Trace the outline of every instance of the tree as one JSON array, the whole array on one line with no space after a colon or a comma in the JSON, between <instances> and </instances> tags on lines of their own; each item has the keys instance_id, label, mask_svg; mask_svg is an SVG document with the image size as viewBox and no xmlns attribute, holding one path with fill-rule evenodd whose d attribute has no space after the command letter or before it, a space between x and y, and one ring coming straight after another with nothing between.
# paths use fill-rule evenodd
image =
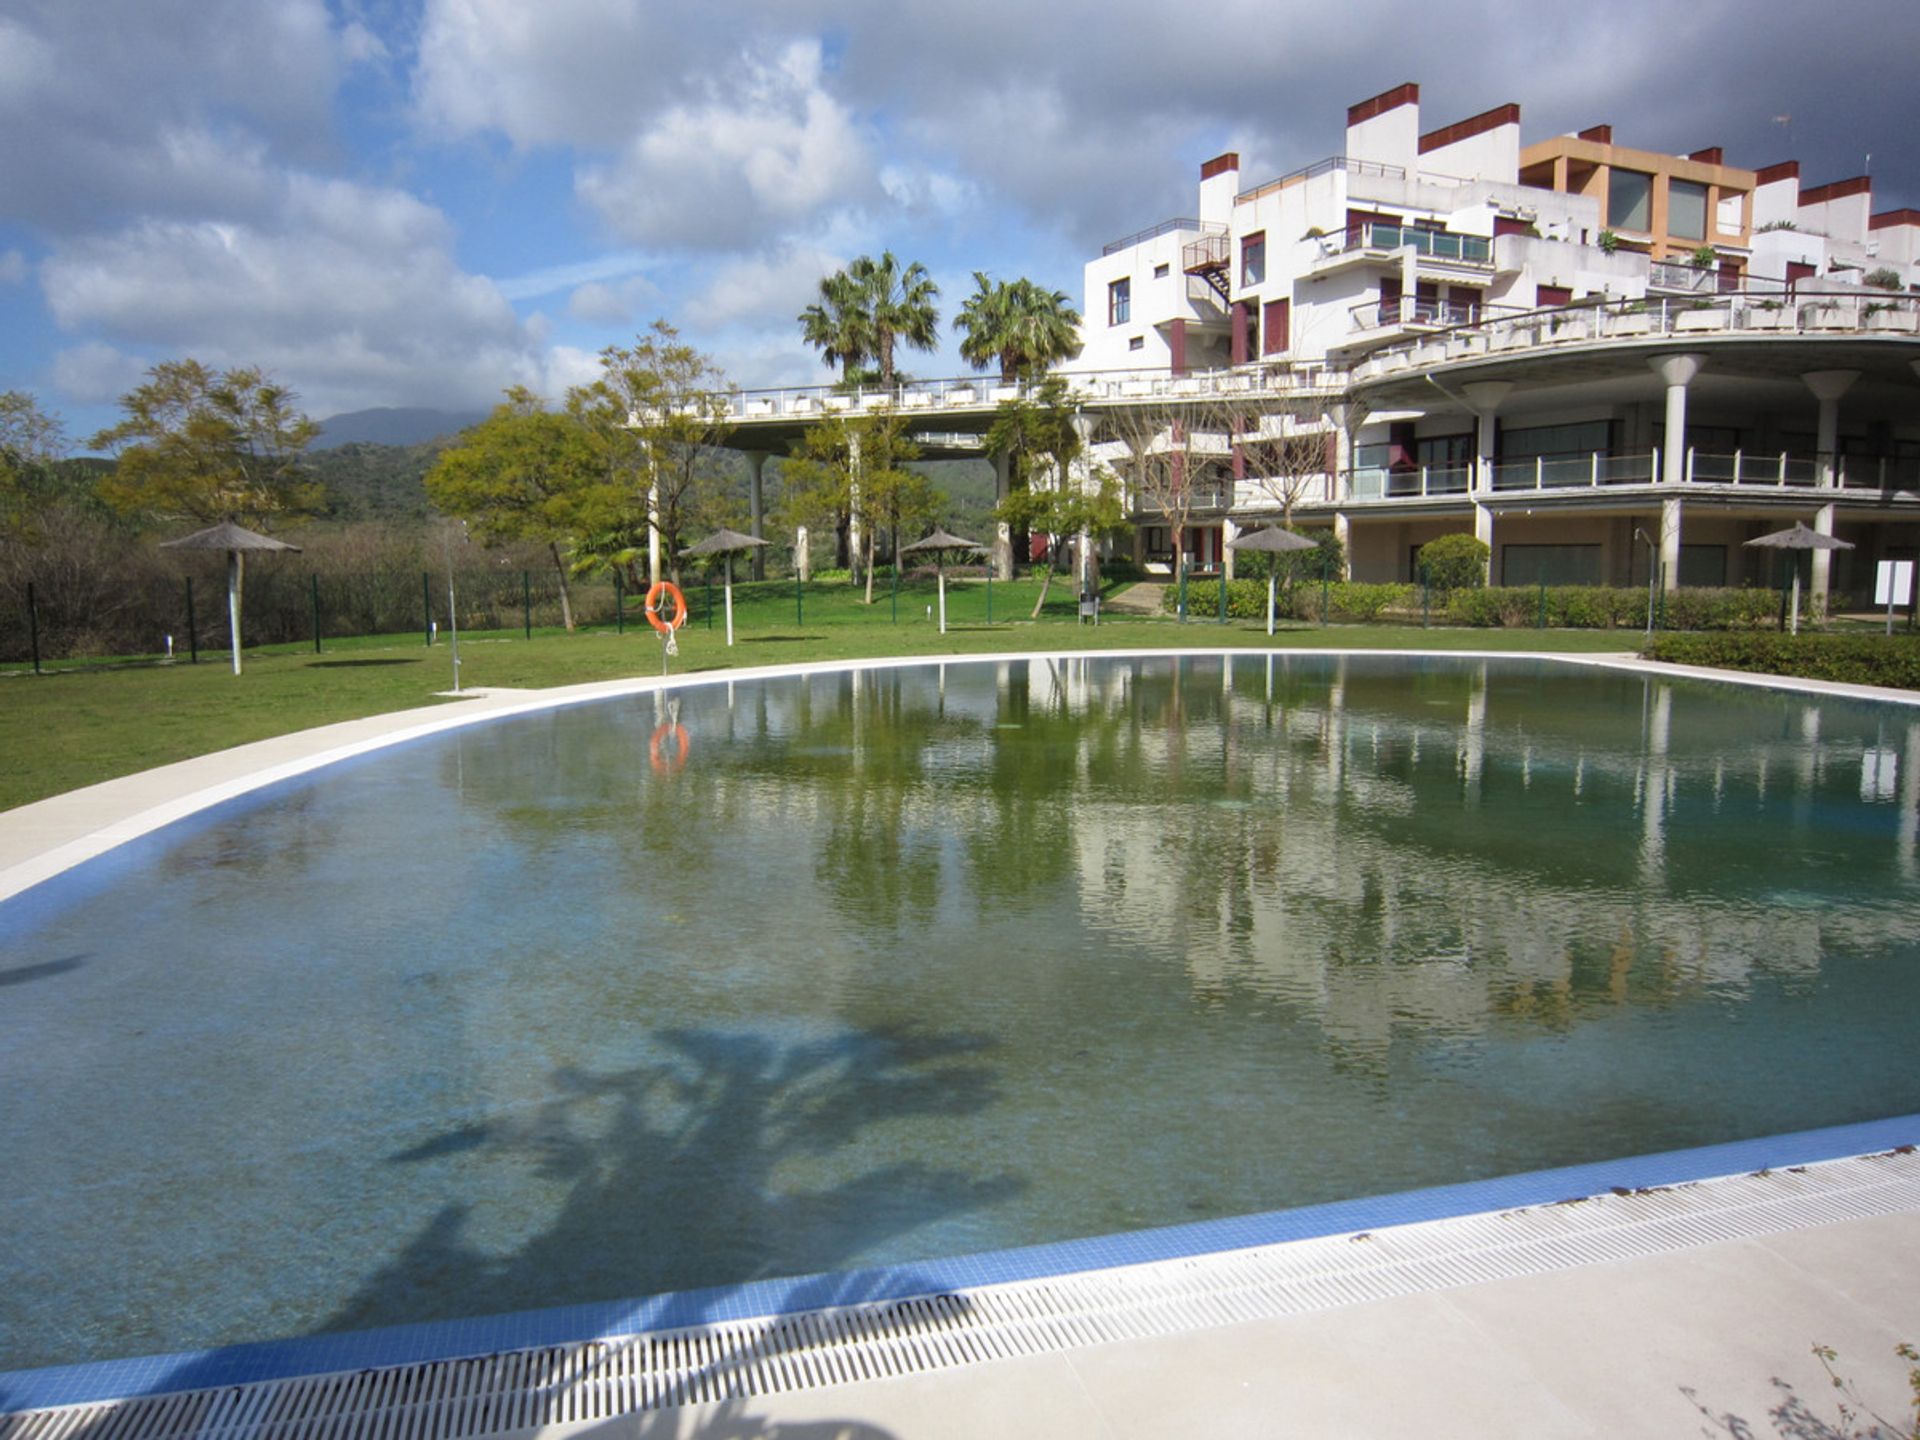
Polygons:
<instances>
[{"instance_id":1,"label":"tree","mask_svg":"<svg viewBox=\"0 0 1920 1440\"><path fill-rule=\"evenodd\" d=\"M1283 527L1292 530L1294 507L1317 490L1323 492L1327 477L1334 469L1335 436L1326 428L1317 407L1268 412L1266 416L1277 423L1250 430L1242 424L1236 441L1250 487L1281 508Z\"/></svg>"},{"instance_id":2,"label":"tree","mask_svg":"<svg viewBox=\"0 0 1920 1440\"><path fill-rule=\"evenodd\" d=\"M0 392L0 538L30 541L37 538L39 512L56 491L54 468L70 449L62 420L41 410L36 398L25 391Z\"/></svg>"},{"instance_id":3,"label":"tree","mask_svg":"<svg viewBox=\"0 0 1920 1440\"><path fill-rule=\"evenodd\" d=\"M857 498L865 521L865 602L873 602L873 572L881 530L894 534L936 517L943 497L921 473L904 468L920 451L908 435L906 418L884 405L860 417L829 416L809 427L786 466L789 517L797 524L834 524L849 511Z\"/></svg>"},{"instance_id":4,"label":"tree","mask_svg":"<svg viewBox=\"0 0 1920 1440\"><path fill-rule=\"evenodd\" d=\"M149 380L120 399L126 419L92 437L91 447L116 451L117 466L101 485L102 495L118 510L211 524L228 521L265 532L279 519L316 513L323 501L322 490L302 471L302 455L318 433L318 426L298 409L295 393L270 381L260 369L242 366L219 373L193 359L160 363L148 371Z\"/></svg>"},{"instance_id":5,"label":"tree","mask_svg":"<svg viewBox=\"0 0 1920 1440\"><path fill-rule=\"evenodd\" d=\"M517 385L484 422L464 433L459 444L445 451L424 481L430 498L443 512L466 520L486 545L527 539L546 545L558 574L563 623L570 632L574 627L567 581L569 570L563 551L589 518L596 486L603 484L602 462L581 424L570 415L551 412L537 396Z\"/></svg>"},{"instance_id":6,"label":"tree","mask_svg":"<svg viewBox=\"0 0 1920 1440\"><path fill-rule=\"evenodd\" d=\"M819 288L820 300L805 308L798 317L805 342L818 349L829 366L840 364L843 384L854 382L857 371L871 356L873 339L859 284L845 270L822 278Z\"/></svg>"},{"instance_id":7,"label":"tree","mask_svg":"<svg viewBox=\"0 0 1920 1440\"><path fill-rule=\"evenodd\" d=\"M1418 566L1434 589L1444 593L1460 588L1478 588L1485 585L1491 550L1487 543L1468 533L1460 532L1441 536L1422 545L1418 552Z\"/></svg>"},{"instance_id":8,"label":"tree","mask_svg":"<svg viewBox=\"0 0 1920 1440\"><path fill-rule=\"evenodd\" d=\"M875 361L879 386L891 389L896 381L895 352L898 343L930 352L937 344L938 314L934 304L939 289L923 266L916 262L903 266L889 250L877 260L862 255L843 272L852 285L848 300L860 317L853 330L866 338L861 353Z\"/></svg>"},{"instance_id":9,"label":"tree","mask_svg":"<svg viewBox=\"0 0 1920 1440\"><path fill-rule=\"evenodd\" d=\"M1231 437L1244 426L1245 402L1198 397L1115 410L1107 422L1128 452L1124 477L1131 490L1131 506L1138 517L1160 517L1170 530L1175 575L1184 564L1185 534L1196 509L1224 509L1231 498Z\"/></svg>"},{"instance_id":10,"label":"tree","mask_svg":"<svg viewBox=\"0 0 1920 1440\"><path fill-rule=\"evenodd\" d=\"M1027 278L995 283L983 272L974 272L977 291L964 302L954 325L967 333L959 352L974 368L983 370L997 361L1003 383L1029 378L1078 353L1080 348L1078 328L1080 318L1065 291L1046 291Z\"/></svg>"},{"instance_id":11,"label":"tree","mask_svg":"<svg viewBox=\"0 0 1920 1440\"><path fill-rule=\"evenodd\" d=\"M568 393L568 411L580 425L597 458L602 487L583 495L581 553L585 568L622 565L631 570L640 543L647 543L650 581L660 579L660 551L663 547L674 579L680 576L679 554L694 515L721 473L711 451L722 440L727 416L726 377L708 357L681 341L677 329L661 318L631 347L609 347L601 352L602 377Z\"/></svg>"}]
</instances>

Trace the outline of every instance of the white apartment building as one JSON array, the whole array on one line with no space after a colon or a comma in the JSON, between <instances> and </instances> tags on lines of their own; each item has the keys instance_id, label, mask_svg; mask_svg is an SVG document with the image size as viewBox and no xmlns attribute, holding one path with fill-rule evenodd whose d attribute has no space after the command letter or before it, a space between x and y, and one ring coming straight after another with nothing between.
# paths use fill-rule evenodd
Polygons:
<instances>
[{"instance_id":1,"label":"white apartment building","mask_svg":"<svg viewBox=\"0 0 1920 1440\"><path fill-rule=\"evenodd\" d=\"M1114 242L1086 266L1082 355L1066 369L1085 398L1096 455L1125 475L1128 455L1109 422L1127 408L1164 408L1170 433L1209 428L1213 444L1187 443L1191 507L1181 546L1192 567L1231 566L1224 542L1240 527L1275 517L1286 489L1296 525L1330 525L1344 537L1353 579L1411 580L1417 546L1448 531L1470 530L1492 545L1492 583L1645 584L1655 563L1665 585L1769 583L1772 561L1742 542L1800 519L1857 547L1814 562L1814 589L1853 605L1872 590L1875 560L1915 554L1920 522L1920 210L1875 211L1867 177L1804 187L1796 163L1738 169L1714 147L1677 157L1616 144L1610 126L1524 144L1517 104L1423 131L1417 86L1408 84L1349 107L1343 153L1253 184L1230 153L1202 166L1194 212ZM1308 430L1325 432L1325 463L1276 485L1265 439ZM1153 565L1173 562L1166 508L1138 499L1139 555Z\"/></svg>"}]
</instances>

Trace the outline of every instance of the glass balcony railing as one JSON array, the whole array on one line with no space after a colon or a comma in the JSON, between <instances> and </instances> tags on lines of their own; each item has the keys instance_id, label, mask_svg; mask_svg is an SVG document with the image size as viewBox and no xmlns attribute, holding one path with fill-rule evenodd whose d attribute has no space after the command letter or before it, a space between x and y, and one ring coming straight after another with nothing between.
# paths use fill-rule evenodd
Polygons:
<instances>
[{"instance_id":1,"label":"glass balcony railing","mask_svg":"<svg viewBox=\"0 0 1920 1440\"><path fill-rule=\"evenodd\" d=\"M1479 306L1470 303L1400 298L1353 306L1350 312L1354 331L1362 331L1404 325L1431 327L1448 327L1476 324L1480 318Z\"/></svg>"},{"instance_id":2,"label":"glass balcony railing","mask_svg":"<svg viewBox=\"0 0 1920 1440\"><path fill-rule=\"evenodd\" d=\"M1440 260L1487 266L1492 265L1492 242L1488 237L1453 233L1417 226L1370 222L1350 227L1346 233L1346 248L1393 250L1411 246L1420 255Z\"/></svg>"}]
</instances>

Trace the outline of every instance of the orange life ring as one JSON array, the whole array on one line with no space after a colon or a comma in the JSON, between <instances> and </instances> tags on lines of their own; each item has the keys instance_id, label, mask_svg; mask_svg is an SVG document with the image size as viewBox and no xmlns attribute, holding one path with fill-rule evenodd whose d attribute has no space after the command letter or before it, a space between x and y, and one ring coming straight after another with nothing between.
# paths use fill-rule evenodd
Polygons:
<instances>
[{"instance_id":1,"label":"orange life ring","mask_svg":"<svg viewBox=\"0 0 1920 1440\"><path fill-rule=\"evenodd\" d=\"M668 635L686 623L688 616L687 601L678 586L669 581L662 580L654 583L649 590L645 599L644 612L649 623L662 635ZM662 619L657 602L663 592L671 596L675 606L675 615L671 621Z\"/></svg>"},{"instance_id":2,"label":"orange life ring","mask_svg":"<svg viewBox=\"0 0 1920 1440\"><path fill-rule=\"evenodd\" d=\"M656 773L675 773L684 768L688 758L690 746L688 733L682 725L670 720L659 725L652 735L650 743L650 765ZM675 748L671 760L664 752L664 741L673 740Z\"/></svg>"}]
</instances>

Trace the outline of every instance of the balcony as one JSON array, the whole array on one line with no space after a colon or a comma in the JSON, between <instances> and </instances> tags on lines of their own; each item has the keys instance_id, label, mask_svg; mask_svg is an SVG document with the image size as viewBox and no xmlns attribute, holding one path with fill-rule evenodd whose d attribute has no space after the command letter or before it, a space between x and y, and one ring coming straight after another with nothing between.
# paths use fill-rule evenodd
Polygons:
<instances>
[{"instance_id":1,"label":"balcony","mask_svg":"<svg viewBox=\"0 0 1920 1440\"><path fill-rule=\"evenodd\" d=\"M1421 269L1446 278L1461 279L1469 276L1481 282L1494 268L1492 239L1484 236L1448 232L1420 226L1372 222L1351 226L1343 235L1323 238L1322 253L1310 266L1308 274L1323 275L1360 265L1390 264L1399 252L1411 248L1419 258Z\"/></svg>"},{"instance_id":2,"label":"balcony","mask_svg":"<svg viewBox=\"0 0 1920 1440\"><path fill-rule=\"evenodd\" d=\"M1130 249L1165 235L1180 233L1225 233L1226 226L1218 222L1206 222L1190 217L1175 217L1103 246L1102 252L1103 258Z\"/></svg>"},{"instance_id":3,"label":"balcony","mask_svg":"<svg viewBox=\"0 0 1920 1440\"><path fill-rule=\"evenodd\" d=\"M1355 333L1397 328L1408 329L1438 329L1476 324L1480 317L1480 308L1477 304L1447 301L1399 298L1359 305L1350 308L1351 328Z\"/></svg>"},{"instance_id":4,"label":"balcony","mask_svg":"<svg viewBox=\"0 0 1920 1440\"><path fill-rule=\"evenodd\" d=\"M1392 470L1374 467L1355 469L1350 476L1349 495L1355 501L1429 498L1456 498L1468 494L1471 488L1472 470L1470 466L1423 466L1416 469Z\"/></svg>"},{"instance_id":5,"label":"balcony","mask_svg":"<svg viewBox=\"0 0 1920 1440\"><path fill-rule=\"evenodd\" d=\"M1650 293L1680 295L1711 295L1719 290L1719 276L1714 268L1658 261L1649 263L1648 289Z\"/></svg>"}]
</instances>

